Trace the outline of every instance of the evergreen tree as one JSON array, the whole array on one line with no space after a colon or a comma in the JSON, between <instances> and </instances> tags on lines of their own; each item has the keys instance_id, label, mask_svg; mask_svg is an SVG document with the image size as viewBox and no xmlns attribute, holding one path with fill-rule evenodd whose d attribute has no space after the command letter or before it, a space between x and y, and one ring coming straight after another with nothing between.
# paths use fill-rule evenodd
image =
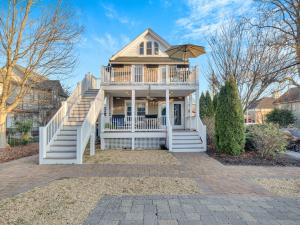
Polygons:
<instances>
[{"instance_id":1,"label":"evergreen tree","mask_svg":"<svg viewBox=\"0 0 300 225\"><path fill-rule=\"evenodd\" d=\"M214 115L216 113L217 107L218 94L215 94L213 98L213 105Z\"/></svg>"},{"instance_id":2,"label":"evergreen tree","mask_svg":"<svg viewBox=\"0 0 300 225\"><path fill-rule=\"evenodd\" d=\"M222 87L218 96L217 104L217 108L215 122L215 136L217 148L220 152L233 155L238 155L244 151L245 139L245 131L243 114L242 105L239 97L237 85L235 80L233 76L230 76L223 87Z\"/></svg>"},{"instance_id":3,"label":"evergreen tree","mask_svg":"<svg viewBox=\"0 0 300 225\"><path fill-rule=\"evenodd\" d=\"M200 117L202 119L206 117L207 113L206 98L204 94L205 93L201 93L199 105Z\"/></svg>"},{"instance_id":4,"label":"evergreen tree","mask_svg":"<svg viewBox=\"0 0 300 225\"><path fill-rule=\"evenodd\" d=\"M211 117L215 115L214 114L213 103L210 95L208 91L207 90L205 98L206 100L206 115L207 117Z\"/></svg>"}]
</instances>

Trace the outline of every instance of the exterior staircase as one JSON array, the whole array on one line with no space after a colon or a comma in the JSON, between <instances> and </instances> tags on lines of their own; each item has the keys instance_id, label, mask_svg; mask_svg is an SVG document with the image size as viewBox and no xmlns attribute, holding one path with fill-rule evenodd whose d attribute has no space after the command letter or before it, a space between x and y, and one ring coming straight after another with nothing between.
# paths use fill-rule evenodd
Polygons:
<instances>
[{"instance_id":1,"label":"exterior staircase","mask_svg":"<svg viewBox=\"0 0 300 225\"><path fill-rule=\"evenodd\" d=\"M172 151L175 152L201 152L206 150L205 147L205 145L202 140L197 131L183 130L178 130L180 131L173 130L172 135Z\"/></svg>"},{"instance_id":2,"label":"exterior staircase","mask_svg":"<svg viewBox=\"0 0 300 225\"><path fill-rule=\"evenodd\" d=\"M91 103L95 98L99 90L97 89L90 89L84 93L80 100L72 109L69 116L65 121L61 129L60 129L50 145L49 151L47 151L46 156L44 160L48 161L53 161L53 162L66 164L67 163L76 163L76 155L77 133L77 127L81 126L89 110Z\"/></svg>"},{"instance_id":3,"label":"exterior staircase","mask_svg":"<svg viewBox=\"0 0 300 225\"><path fill-rule=\"evenodd\" d=\"M100 88L100 84L96 82L98 80L89 73L82 81L77 84L77 86L71 96L64 102L61 107L45 127L40 127L40 145L39 147L40 151L39 156L40 154L39 163L42 164L78 164L82 163L84 151L89 140L94 143L90 146L94 146L95 139L96 123L103 105L103 92Z\"/></svg>"}]
</instances>

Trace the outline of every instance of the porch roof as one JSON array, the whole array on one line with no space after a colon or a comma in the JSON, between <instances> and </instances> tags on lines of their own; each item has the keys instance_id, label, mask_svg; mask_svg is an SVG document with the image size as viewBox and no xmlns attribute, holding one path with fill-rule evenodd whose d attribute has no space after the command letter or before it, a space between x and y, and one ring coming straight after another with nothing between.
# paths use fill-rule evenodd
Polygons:
<instances>
[{"instance_id":1,"label":"porch roof","mask_svg":"<svg viewBox=\"0 0 300 225\"><path fill-rule=\"evenodd\" d=\"M181 59L166 57L118 57L115 59L110 61L111 64L133 64L137 63L150 64L189 64L189 62Z\"/></svg>"}]
</instances>

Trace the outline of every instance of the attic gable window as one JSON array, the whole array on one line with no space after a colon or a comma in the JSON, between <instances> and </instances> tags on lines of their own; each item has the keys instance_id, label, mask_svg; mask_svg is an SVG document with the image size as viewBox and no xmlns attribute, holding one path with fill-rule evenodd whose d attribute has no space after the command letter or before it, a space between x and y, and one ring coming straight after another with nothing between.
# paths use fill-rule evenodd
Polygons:
<instances>
[{"instance_id":1,"label":"attic gable window","mask_svg":"<svg viewBox=\"0 0 300 225\"><path fill-rule=\"evenodd\" d=\"M139 46L139 53L140 55L144 55L144 42L141 42Z\"/></svg>"},{"instance_id":2,"label":"attic gable window","mask_svg":"<svg viewBox=\"0 0 300 225\"><path fill-rule=\"evenodd\" d=\"M157 55L158 55L159 51L159 46L157 42L154 42L154 54Z\"/></svg>"},{"instance_id":3,"label":"attic gable window","mask_svg":"<svg viewBox=\"0 0 300 225\"><path fill-rule=\"evenodd\" d=\"M147 55L152 55L152 42L150 41L148 41L146 45L147 46L147 50L146 51Z\"/></svg>"}]
</instances>

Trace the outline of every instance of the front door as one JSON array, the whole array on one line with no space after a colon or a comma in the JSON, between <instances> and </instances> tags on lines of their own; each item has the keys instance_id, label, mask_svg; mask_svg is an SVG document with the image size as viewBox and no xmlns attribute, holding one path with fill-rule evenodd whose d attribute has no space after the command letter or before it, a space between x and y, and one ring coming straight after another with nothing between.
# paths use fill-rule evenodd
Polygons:
<instances>
[{"instance_id":1,"label":"front door","mask_svg":"<svg viewBox=\"0 0 300 225\"><path fill-rule=\"evenodd\" d=\"M180 101L174 101L173 106L173 125L174 129L184 129L184 102Z\"/></svg>"}]
</instances>

